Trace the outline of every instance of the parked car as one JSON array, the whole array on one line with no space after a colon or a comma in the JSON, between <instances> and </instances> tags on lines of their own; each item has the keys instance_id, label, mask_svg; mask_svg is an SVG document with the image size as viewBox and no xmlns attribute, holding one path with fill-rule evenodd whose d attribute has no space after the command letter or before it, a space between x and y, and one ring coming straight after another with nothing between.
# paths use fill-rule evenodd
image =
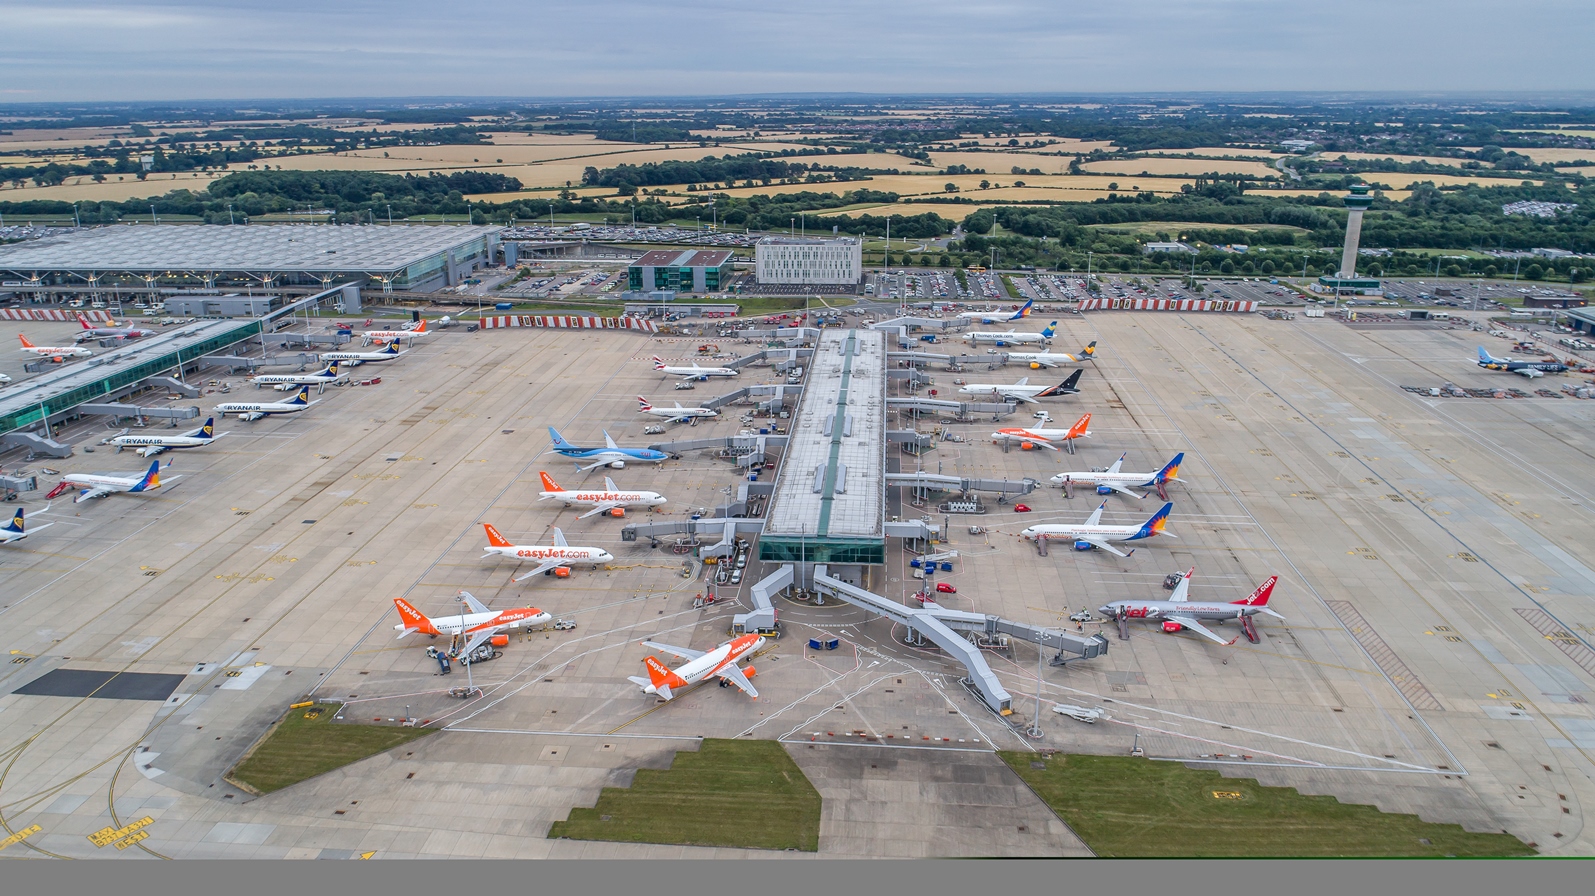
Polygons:
<instances>
[{"instance_id":1,"label":"parked car","mask_svg":"<svg viewBox=\"0 0 1595 896\"><path fill-rule=\"evenodd\" d=\"M936 592L952 594L958 593L956 587L946 582L938 582L935 587Z\"/></svg>"},{"instance_id":2,"label":"parked car","mask_svg":"<svg viewBox=\"0 0 1595 896\"><path fill-rule=\"evenodd\" d=\"M1014 511L1017 513L1026 513L1031 512L1031 508L1025 504L1020 503L1014 505Z\"/></svg>"}]
</instances>

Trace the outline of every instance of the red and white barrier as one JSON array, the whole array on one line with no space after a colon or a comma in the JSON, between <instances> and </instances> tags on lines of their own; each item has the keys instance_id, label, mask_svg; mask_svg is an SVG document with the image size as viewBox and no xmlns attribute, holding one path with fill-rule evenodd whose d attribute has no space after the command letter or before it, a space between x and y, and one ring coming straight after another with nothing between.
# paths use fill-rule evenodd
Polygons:
<instances>
[{"instance_id":1,"label":"red and white barrier","mask_svg":"<svg viewBox=\"0 0 1595 896\"><path fill-rule=\"evenodd\" d=\"M79 313L91 321L108 322L113 318L104 310L54 309L17 309L0 309L0 319L46 321L60 321L75 322Z\"/></svg>"},{"instance_id":2,"label":"red and white barrier","mask_svg":"<svg viewBox=\"0 0 1595 896\"><path fill-rule=\"evenodd\" d=\"M650 320L628 317L603 317L579 315L505 315L484 317L480 320L483 329L516 327L591 329L622 329L653 333L657 333L657 325Z\"/></svg>"},{"instance_id":3,"label":"red and white barrier","mask_svg":"<svg viewBox=\"0 0 1595 896\"><path fill-rule=\"evenodd\" d=\"M1258 303L1253 301L1179 299L1115 298L1094 298L1082 300L1079 307L1080 311L1111 310L1201 311L1252 313L1256 311Z\"/></svg>"}]
</instances>

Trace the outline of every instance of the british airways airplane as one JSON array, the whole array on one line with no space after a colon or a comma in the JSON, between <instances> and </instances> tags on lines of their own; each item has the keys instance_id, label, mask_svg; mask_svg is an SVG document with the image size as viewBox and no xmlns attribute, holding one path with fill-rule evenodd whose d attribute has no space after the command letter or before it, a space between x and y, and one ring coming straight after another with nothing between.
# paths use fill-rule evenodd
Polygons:
<instances>
[{"instance_id":1,"label":"british airways airplane","mask_svg":"<svg viewBox=\"0 0 1595 896\"><path fill-rule=\"evenodd\" d=\"M608 466L618 469L623 469L627 461L661 463L671 457L668 453L650 448L623 448L617 445L605 430L604 434L606 448L583 448L567 442L556 429L550 426L548 430L554 445L553 451L578 462L579 471L586 472L601 466ZM586 466L579 466L584 461L591 462Z\"/></svg>"}]
</instances>

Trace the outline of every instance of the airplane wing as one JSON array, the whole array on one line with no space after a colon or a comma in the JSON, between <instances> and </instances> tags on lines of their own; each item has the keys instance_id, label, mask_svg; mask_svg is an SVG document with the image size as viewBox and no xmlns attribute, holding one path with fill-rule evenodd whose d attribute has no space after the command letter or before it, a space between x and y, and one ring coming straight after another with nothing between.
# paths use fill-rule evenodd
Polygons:
<instances>
[{"instance_id":1,"label":"airplane wing","mask_svg":"<svg viewBox=\"0 0 1595 896\"><path fill-rule=\"evenodd\" d=\"M1046 368L1054 368L1058 366L1057 362L1055 362L1049 359L1038 358L1034 358L1030 361Z\"/></svg>"},{"instance_id":2,"label":"airplane wing","mask_svg":"<svg viewBox=\"0 0 1595 896\"><path fill-rule=\"evenodd\" d=\"M107 495L112 493L114 489L103 487L98 487L85 490L78 497L74 499L74 503L78 503Z\"/></svg>"},{"instance_id":3,"label":"airplane wing","mask_svg":"<svg viewBox=\"0 0 1595 896\"><path fill-rule=\"evenodd\" d=\"M606 502L597 505L587 512L578 516L578 520L605 513L621 505L612 502Z\"/></svg>"},{"instance_id":4,"label":"airplane wing","mask_svg":"<svg viewBox=\"0 0 1595 896\"><path fill-rule=\"evenodd\" d=\"M1188 594L1191 577L1194 575L1194 567L1182 576L1169 599L1172 602L1184 602L1188 600Z\"/></svg>"},{"instance_id":5,"label":"airplane wing","mask_svg":"<svg viewBox=\"0 0 1595 896\"><path fill-rule=\"evenodd\" d=\"M542 562L534 569L522 575L516 577L512 580L517 583L529 578L539 575L551 569L564 565L568 561L562 560L548 560Z\"/></svg>"},{"instance_id":6,"label":"airplane wing","mask_svg":"<svg viewBox=\"0 0 1595 896\"><path fill-rule=\"evenodd\" d=\"M1171 615L1164 618L1168 621L1174 622L1202 636L1220 644L1227 646L1234 644L1236 639L1226 641L1191 617L1179 615Z\"/></svg>"},{"instance_id":7,"label":"airplane wing","mask_svg":"<svg viewBox=\"0 0 1595 896\"><path fill-rule=\"evenodd\" d=\"M561 529L558 527L554 527L553 530L555 546L563 548L569 546L565 536Z\"/></svg>"},{"instance_id":8,"label":"airplane wing","mask_svg":"<svg viewBox=\"0 0 1595 896\"><path fill-rule=\"evenodd\" d=\"M1138 493L1122 486L1110 483L1102 483L1109 488L1126 495L1132 497L1139 499L1144 499L1145 494Z\"/></svg>"},{"instance_id":9,"label":"airplane wing","mask_svg":"<svg viewBox=\"0 0 1595 896\"><path fill-rule=\"evenodd\" d=\"M644 646L688 660L694 660L706 655L704 652L678 647L649 640L642 642Z\"/></svg>"},{"instance_id":10,"label":"airplane wing","mask_svg":"<svg viewBox=\"0 0 1595 896\"><path fill-rule=\"evenodd\" d=\"M1015 385L1020 387L1028 385L1028 377L1025 377L1018 381Z\"/></svg>"},{"instance_id":11,"label":"airplane wing","mask_svg":"<svg viewBox=\"0 0 1595 896\"><path fill-rule=\"evenodd\" d=\"M1083 541L1103 550L1121 557L1127 557L1130 555L1119 550L1107 542L1099 539L1087 537L1078 537L1078 541Z\"/></svg>"},{"instance_id":12,"label":"airplane wing","mask_svg":"<svg viewBox=\"0 0 1595 896\"><path fill-rule=\"evenodd\" d=\"M485 628L483 630L473 633L460 653L459 657L469 657L475 649L488 640L495 634L495 628Z\"/></svg>"},{"instance_id":13,"label":"airplane wing","mask_svg":"<svg viewBox=\"0 0 1595 896\"><path fill-rule=\"evenodd\" d=\"M577 472L587 472L600 467L606 466L614 461L606 459L604 460L600 460L585 466L577 465Z\"/></svg>"},{"instance_id":14,"label":"airplane wing","mask_svg":"<svg viewBox=\"0 0 1595 896\"><path fill-rule=\"evenodd\" d=\"M1118 473L1125 459L1126 455L1123 454L1108 468L1106 472L1111 473Z\"/></svg>"},{"instance_id":15,"label":"airplane wing","mask_svg":"<svg viewBox=\"0 0 1595 896\"><path fill-rule=\"evenodd\" d=\"M1097 525L1106 506L1106 502L1102 502L1093 512L1083 524L1087 526Z\"/></svg>"},{"instance_id":16,"label":"airplane wing","mask_svg":"<svg viewBox=\"0 0 1595 896\"><path fill-rule=\"evenodd\" d=\"M605 476L605 486L607 491L612 492L617 492L619 490L611 477Z\"/></svg>"},{"instance_id":17,"label":"airplane wing","mask_svg":"<svg viewBox=\"0 0 1595 896\"><path fill-rule=\"evenodd\" d=\"M1037 446L1055 451L1060 450L1047 439L1030 434L1026 434L1021 437Z\"/></svg>"},{"instance_id":18,"label":"airplane wing","mask_svg":"<svg viewBox=\"0 0 1595 896\"><path fill-rule=\"evenodd\" d=\"M1009 401L1021 401L1027 403L1040 404L1034 397L1016 393L1002 394L1003 399Z\"/></svg>"},{"instance_id":19,"label":"airplane wing","mask_svg":"<svg viewBox=\"0 0 1595 896\"><path fill-rule=\"evenodd\" d=\"M720 669L717 674L722 680L728 681L735 685L751 697L758 698L758 692L740 668L733 662Z\"/></svg>"},{"instance_id":20,"label":"airplane wing","mask_svg":"<svg viewBox=\"0 0 1595 896\"><path fill-rule=\"evenodd\" d=\"M666 423L680 423L692 419L693 415L689 413L685 414L679 414L666 419Z\"/></svg>"},{"instance_id":21,"label":"airplane wing","mask_svg":"<svg viewBox=\"0 0 1595 896\"><path fill-rule=\"evenodd\" d=\"M619 447L608 433L605 430L603 433L607 448L611 450L619 450Z\"/></svg>"},{"instance_id":22,"label":"airplane wing","mask_svg":"<svg viewBox=\"0 0 1595 896\"><path fill-rule=\"evenodd\" d=\"M1511 372L1513 372L1531 379L1543 376L1544 372L1530 368L1520 368Z\"/></svg>"},{"instance_id":23,"label":"airplane wing","mask_svg":"<svg viewBox=\"0 0 1595 896\"><path fill-rule=\"evenodd\" d=\"M487 606L468 592L460 591L460 597L470 608L472 613L484 613L491 612Z\"/></svg>"}]
</instances>

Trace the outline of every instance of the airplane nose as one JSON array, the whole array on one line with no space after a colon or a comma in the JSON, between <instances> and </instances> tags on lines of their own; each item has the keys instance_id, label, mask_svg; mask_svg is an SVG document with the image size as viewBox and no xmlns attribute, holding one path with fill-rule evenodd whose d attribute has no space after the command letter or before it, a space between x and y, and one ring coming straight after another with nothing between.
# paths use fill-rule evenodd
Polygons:
<instances>
[{"instance_id":1,"label":"airplane nose","mask_svg":"<svg viewBox=\"0 0 1595 896\"><path fill-rule=\"evenodd\" d=\"M1114 614L1114 608L1110 605L1105 605L1097 609L1099 614L1105 617L1112 617Z\"/></svg>"}]
</instances>

